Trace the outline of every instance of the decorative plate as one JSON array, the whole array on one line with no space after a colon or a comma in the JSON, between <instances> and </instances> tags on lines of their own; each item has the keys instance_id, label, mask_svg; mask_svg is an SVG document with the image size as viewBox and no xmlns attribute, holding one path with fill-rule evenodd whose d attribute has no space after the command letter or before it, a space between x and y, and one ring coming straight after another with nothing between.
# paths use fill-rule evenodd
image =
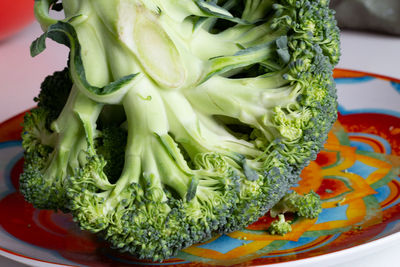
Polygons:
<instances>
[{"instance_id":1,"label":"decorative plate","mask_svg":"<svg viewBox=\"0 0 400 267\"><path fill-rule=\"evenodd\" d=\"M125 266L138 264L194 266L211 265L262 265L295 261L303 262L316 257L322 257L334 252L341 253L373 243L378 243L378 239L384 240L400 232L400 80L364 73L339 69L335 71L339 100L339 117L330 134L324 149L318 156L302 173L303 180L293 189L301 194L312 189L320 195L323 202L323 210L318 219L312 220L299 219L293 222L293 231L283 237L267 235L266 230L271 220L268 216L263 217L257 222L240 231L216 237L204 243L198 244L181 251L177 257L161 263L140 261L130 256L108 248L107 244L99 240L93 235L80 230L72 220L71 216L51 211L34 209L18 192L18 179L23 163L23 153L19 139L23 115L19 115L0 125L0 254L24 263L48 265L52 263L64 266Z\"/></svg>"}]
</instances>

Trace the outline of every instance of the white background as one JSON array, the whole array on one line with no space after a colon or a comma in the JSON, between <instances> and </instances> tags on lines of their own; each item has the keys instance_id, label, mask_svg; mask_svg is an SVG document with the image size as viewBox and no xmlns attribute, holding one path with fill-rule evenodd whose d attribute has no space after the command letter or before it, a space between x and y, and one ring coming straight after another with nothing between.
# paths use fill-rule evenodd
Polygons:
<instances>
[{"instance_id":1,"label":"white background","mask_svg":"<svg viewBox=\"0 0 400 267\"><path fill-rule=\"evenodd\" d=\"M48 41L48 49L42 54L33 59L29 56L29 44L42 33L38 24L34 23L12 38L0 42L0 122L34 106L33 97L38 94L40 84L45 77L57 70L62 70L66 64L68 49ZM380 74L400 79L400 38L390 36L343 31L341 36L342 44L342 57L338 67ZM398 242L391 242L391 248L383 244L372 250L355 252L340 258L333 257L328 265L334 266L340 263L341 267L372 267L400 266L400 239L397 238ZM0 266L19 267L23 265L0 256ZM314 264L291 263L290 266L313 266ZM322 265L316 259L315 264L325 267L326 263Z\"/></svg>"}]
</instances>

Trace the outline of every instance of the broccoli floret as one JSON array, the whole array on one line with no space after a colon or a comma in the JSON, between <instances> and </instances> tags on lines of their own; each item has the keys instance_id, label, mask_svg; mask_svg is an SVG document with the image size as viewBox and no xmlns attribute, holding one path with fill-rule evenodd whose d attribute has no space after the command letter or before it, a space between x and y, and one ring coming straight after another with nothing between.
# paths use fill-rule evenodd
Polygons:
<instances>
[{"instance_id":1,"label":"broccoli floret","mask_svg":"<svg viewBox=\"0 0 400 267\"><path fill-rule=\"evenodd\" d=\"M282 235L282 236L292 231L291 222L292 221L286 221L284 216L283 214L279 214L278 216L278 220L273 221L268 229L268 232L272 235Z\"/></svg>"},{"instance_id":2,"label":"broccoli floret","mask_svg":"<svg viewBox=\"0 0 400 267\"><path fill-rule=\"evenodd\" d=\"M311 219L317 218L322 211L321 202L320 197L313 190L311 192L305 195L301 195L296 192L292 192L284 196L270 211L271 216L274 217L278 214L289 212L295 213L299 216Z\"/></svg>"},{"instance_id":3,"label":"broccoli floret","mask_svg":"<svg viewBox=\"0 0 400 267\"><path fill-rule=\"evenodd\" d=\"M28 201L41 208L56 208L69 211L82 228L102 235L116 248L145 259L162 260L174 255L181 249L221 234L240 229L255 221L269 210L298 182L301 171L319 152L336 117L336 91L331 72L339 57L339 33L327 0L214 1L194 0L61 1L66 16L64 20L56 21L48 16L47 10L56 1L36 0L36 15L45 33L31 45L33 57L44 50L46 37L70 47L68 72L73 84L65 104L53 114L47 104L26 116L24 140L27 163L21 178L21 189ZM61 103L65 96L44 88L38 99L54 99L53 103Z\"/></svg>"},{"instance_id":4,"label":"broccoli floret","mask_svg":"<svg viewBox=\"0 0 400 267\"><path fill-rule=\"evenodd\" d=\"M86 164L86 152L88 148L87 140L88 136L93 135L93 129L102 105L98 104L86 97L74 88L66 88L72 84L67 74L69 70L64 70L46 78L41 87L41 92L37 98L38 106L25 116L22 137L22 144L25 151L24 171L20 177L20 190L27 200L38 208L68 211L66 204L68 200L65 193L64 180ZM59 87L61 92L57 94ZM68 92L69 96L65 97Z\"/></svg>"}]
</instances>

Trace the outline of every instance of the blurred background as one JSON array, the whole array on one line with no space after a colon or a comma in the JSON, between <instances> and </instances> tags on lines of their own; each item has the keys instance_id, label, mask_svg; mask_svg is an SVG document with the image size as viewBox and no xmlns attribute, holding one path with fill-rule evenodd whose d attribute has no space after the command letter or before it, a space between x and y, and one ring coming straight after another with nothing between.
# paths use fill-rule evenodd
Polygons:
<instances>
[{"instance_id":1,"label":"blurred background","mask_svg":"<svg viewBox=\"0 0 400 267\"><path fill-rule=\"evenodd\" d=\"M343 29L347 29L367 31L395 35L400 35L400 0L331 0L331 7L336 10L336 17L338 21L338 25Z\"/></svg>"},{"instance_id":2,"label":"blurred background","mask_svg":"<svg viewBox=\"0 0 400 267\"><path fill-rule=\"evenodd\" d=\"M338 21L338 25L343 29L347 29L369 31L394 35L400 35L400 0L330 0L331 6L337 12L336 17ZM0 0L0 40L4 40L20 30L34 20L33 9L34 0Z\"/></svg>"},{"instance_id":3,"label":"blurred background","mask_svg":"<svg viewBox=\"0 0 400 267\"><path fill-rule=\"evenodd\" d=\"M18 32L34 20L33 8L34 4L34 0L0 0L0 41L4 40L9 37Z\"/></svg>"}]
</instances>

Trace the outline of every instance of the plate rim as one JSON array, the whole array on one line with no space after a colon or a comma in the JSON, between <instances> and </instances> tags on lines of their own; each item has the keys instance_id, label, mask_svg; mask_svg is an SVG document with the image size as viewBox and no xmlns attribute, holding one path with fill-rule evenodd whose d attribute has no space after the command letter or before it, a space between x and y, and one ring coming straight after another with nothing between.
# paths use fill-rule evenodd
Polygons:
<instances>
[{"instance_id":1,"label":"plate rim","mask_svg":"<svg viewBox=\"0 0 400 267\"><path fill-rule=\"evenodd\" d=\"M281 262L259 265L257 266L268 266L287 267L295 265L298 266L308 266L316 263L320 264L324 262L329 261L333 258L338 259L343 259L339 262L335 262L336 265L347 261L346 256L350 255L354 258L358 258L362 256L361 254L372 249L374 249L374 254L379 252L394 243L400 241L400 230L398 232L358 245L332 252L328 252L320 255L316 255L301 259L297 259ZM0 246L0 255L8 259L25 264L36 264L40 261L41 266L58 266L62 267L79 266L79 262L75 265L62 264L45 260L33 258L11 250L4 248ZM374 73L360 70L344 68L335 68L333 74L334 79L341 78L348 78L346 77L336 77L342 73L350 73L358 75L368 76L393 82L400 83L400 78L395 78L391 76ZM34 107L28 109L0 122L0 128L3 127ZM13 140L0 140L0 143L7 142Z\"/></svg>"}]
</instances>

